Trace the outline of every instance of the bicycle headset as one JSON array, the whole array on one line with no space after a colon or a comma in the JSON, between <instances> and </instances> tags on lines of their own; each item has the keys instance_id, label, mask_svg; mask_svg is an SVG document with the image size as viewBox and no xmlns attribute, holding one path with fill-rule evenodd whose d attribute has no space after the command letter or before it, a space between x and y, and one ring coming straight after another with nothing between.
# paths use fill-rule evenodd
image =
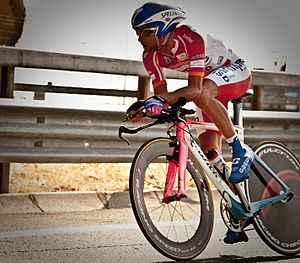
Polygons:
<instances>
[{"instance_id":1,"label":"bicycle headset","mask_svg":"<svg viewBox=\"0 0 300 263\"><path fill-rule=\"evenodd\" d=\"M140 7L141 8L136 9L132 17L131 22L132 28L137 31L138 30L150 29L155 30L155 34L160 37L161 36L165 36L173 30L182 20L186 19L186 14L182 9L178 7L174 7L167 5L158 4L158 3L149 2Z\"/></svg>"}]
</instances>

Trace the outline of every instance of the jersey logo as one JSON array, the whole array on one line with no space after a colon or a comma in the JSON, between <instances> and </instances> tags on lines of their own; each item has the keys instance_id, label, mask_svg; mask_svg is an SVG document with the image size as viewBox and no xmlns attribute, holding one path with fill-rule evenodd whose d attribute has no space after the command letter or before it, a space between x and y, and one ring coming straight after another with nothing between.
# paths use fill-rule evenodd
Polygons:
<instances>
[{"instance_id":1,"label":"jersey logo","mask_svg":"<svg viewBox=\"0 0 300 263\"><path fill-rule=\"evenodd\" d=\"M179 61L183 61L189 58L189 55L186 53L182 53L178 55L176 55L176 57Z\"/></svg>"},{"instance_id":2,"label":"jersey logo","mask_svg":"<svg viewBox=\"0 0 300 263\"><path fill-rule=\"evenodd\" d=\"M212 59L212 58L206 55L205 58L205 62L206 64L210 64L210 63Z\"/></svg>"},{"instance_id":3,"label":"jersey logo","mask_svg":"<svg viewBox=\"0 0 300 263\"><path fill-rule=\"evenodd\" d=\"M220 65L221 65L222 62L224 58L223 56L219 56L217 64Z\"/></svg>"},{"instance_id":4,"label":"jersey logo","mask_svg":"<svg viewBox=\"0 0 300 263\"><path fill-rule=\"evenodd\" d=\"M168 65L172 63L171 59L167 56L165 55L163 55L163 59Z\"/></svg>"},{"instance_id":5,"label":"jersey logo","mask_svg":"<svg viewBox=\"0 0 300 263\"><path fill-rule=\"evenodd\" d=\"M193 41L191 37L184 33L183 38L185 38L189 43L193 43Z\"/></svg>"}]
</instances>

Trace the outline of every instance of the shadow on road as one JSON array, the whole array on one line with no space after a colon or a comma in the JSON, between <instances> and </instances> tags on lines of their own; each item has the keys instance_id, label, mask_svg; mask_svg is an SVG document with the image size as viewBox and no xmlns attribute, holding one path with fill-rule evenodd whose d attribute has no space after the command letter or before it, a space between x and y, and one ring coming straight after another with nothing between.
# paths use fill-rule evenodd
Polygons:
<instances>
[{"instance_id":1,"label":"shadow on road","mask_svg":"<svg viewBox=\"0 0 300 263\"><path fill-rule=\"evenodd\" d=\"M182 262L186 263L190 262L197 263L220 263L227 262L246 263L269 262L279 262L283 260L287 260L290 259L295 260L295 262L300 259L300 256L264 256L248 257L246 258L238 256L232 255L221 255L220 257L216 258L202 259L198 259L187 261L175 261L178 262ZM176 262L174 261L164 261L160 262L156 262L159 263L165 263Z\"/></svg>"}]
</instances>

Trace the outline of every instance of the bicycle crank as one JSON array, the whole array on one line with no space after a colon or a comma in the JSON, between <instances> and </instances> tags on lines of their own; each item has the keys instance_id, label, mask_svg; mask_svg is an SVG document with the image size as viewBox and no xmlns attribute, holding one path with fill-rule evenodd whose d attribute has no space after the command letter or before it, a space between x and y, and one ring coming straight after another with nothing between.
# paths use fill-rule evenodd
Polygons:
<instances>
[{"instance_id":1,"label":"bicycle crank","mask_svg":"<svg viewBox=\"0 0 300 263\"><path fill-rule=\"evenodd\" d=\"M220 202L220 210L222 219L224 223L228 228L229 229L234 232L241 232L250 224L250 220L248 219L238 219L234 218L229 208L228 208L226 200L223 197Z\"/></svg>"}]
</instances>

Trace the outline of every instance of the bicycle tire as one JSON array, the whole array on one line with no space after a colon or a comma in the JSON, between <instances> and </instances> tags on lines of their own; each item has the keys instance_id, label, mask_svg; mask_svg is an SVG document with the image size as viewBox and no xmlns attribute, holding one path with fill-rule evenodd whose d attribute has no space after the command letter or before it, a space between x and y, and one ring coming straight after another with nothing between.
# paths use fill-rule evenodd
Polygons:
<instances>
[{"instance_id":1,"label":"bicycle tire","mask_svg":"<svg viewBox=\"0 0 300 263\"><path fill-rule=\"evenodd\" d=\"M136 154L133 161L131 168L129 184L131 205L137 222L143 234L149 242L156 250L170 259L181 260L186 260L194 258L202 252L207 245L212 233L214 214L212 197L209 185L205 177L200 174L201 169L194 156L190 152L187 164L187 199L172 202L168 204L162 204L164 185L166 177L165 173L167 166L167 159L173 158L174 146L172 146L173 140L166 138L155 138L142 145Z\"/></svg>"},{"instance_id":2,"label":"bicycle tire","mask_svg":"<svg viewBox=\"0 0 300 263\"><path fill-rule=\"evenodd\" d=\"M257 232L264 242L272 249L280 254L287 255L297 255L300 251L300 230L298 221L300 217L300 207L299 203L300 199L300 165L299 161L291 151L283 145L277 142L270 141L266 141L255 146L253 150L280 178L291 190L295 196L290 201L284 202L279 202L271 206L268 206L260 211L253 219L253 224ZM254 201L265 199L271 196L278 195L282 189L276 181L270 176L265 173L263 169L254 163L254 165L262 175L263 179L259 179L251 169L246 185L246 193L249 200Z\"/></svg>"}]
</instances>

